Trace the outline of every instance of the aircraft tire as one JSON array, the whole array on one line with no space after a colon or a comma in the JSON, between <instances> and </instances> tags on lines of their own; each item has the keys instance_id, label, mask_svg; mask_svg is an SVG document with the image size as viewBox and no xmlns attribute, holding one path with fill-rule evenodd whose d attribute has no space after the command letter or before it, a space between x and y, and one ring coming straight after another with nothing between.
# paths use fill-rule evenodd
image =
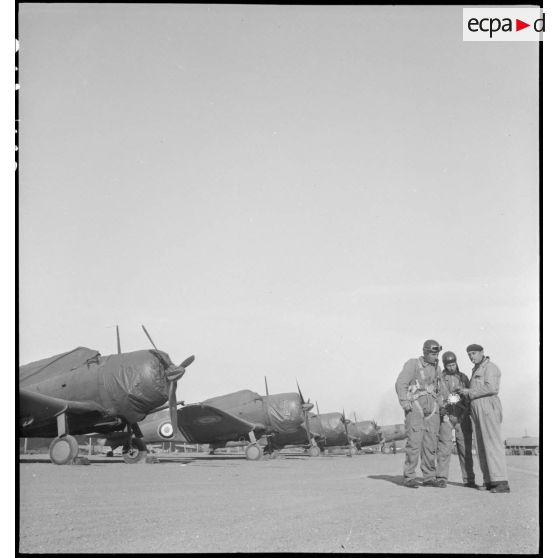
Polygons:
<instances>
[{"instance_id":1,"label":"aircraft tire","mask_svg":"<svg viewBox=\"0 0 558 558\"><path fill-rule=\"evenodd\" d=\"M55 438L51 443L49 447L49 455L52 462L58 465L63 465L72 463L75 457L77 457L79 449L77 440L72 435L67 435Z\"/></svg>"},{"instance_id":2,"label":"aircraft tire","mask_svg":"<svg viewBox=\"0 0 558 558\"><path fill-rule=\"evenodd\" d=\"M317 446L311 446L308 451L310 457L318 457L321 455L321 451L319 447Z\"/></svg>"},{"instance_id":3,"label":"aircraft tire","mask_svg":"<svg viewBox=\"0 0 558 558\"><path fill-rule=\"evenodd\" d=\"M145 444L141 440L132 439L130 446L123 448L122 454L124 462L128 464L135 464L146 460L147 451L145 448Z\"/></svg>"},{"instance_id":4,"label":"aircraft tire","mask_svg":"<svg viewBox=\"0 0 558 558\"><path fill-rule=\"evenodd\" d=\"M263 455L263 449L259 444L255 443L250 443L247 447L245 451L246 459L249 460L260 460Z\"/></svg>"}]
</instances>

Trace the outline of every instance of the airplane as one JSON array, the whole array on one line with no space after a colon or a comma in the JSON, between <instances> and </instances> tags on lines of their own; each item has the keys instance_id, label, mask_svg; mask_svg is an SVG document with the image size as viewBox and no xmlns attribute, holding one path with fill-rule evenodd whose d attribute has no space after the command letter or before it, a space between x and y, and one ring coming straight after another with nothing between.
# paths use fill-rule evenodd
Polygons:
<instances>
[{"instance_id":1,"label":"airplane","mask_svg":"<svg viewBox=\"0 0 558 558\"><path fill-rule=\"evenodd\" d=\"M357 421L356 414L355 415L355 421L350 423L348 426L349 433L354 439L355 445L359 451L363 447L380 444L382 441L382 434L376 422L372 420Z\"/></svg>"},{"instance_id":2,"label":"airplane","mask_svg":"<svg viewBox=\"0 0 558 558\"><path fill-rule=\"evenodd\" d=\"M294 433L282 436L280 440L284 446L307 446L309 456L314 457L320 456L325 449L330 447L347 446L349 450L350 455L356 454L357 450L354 443L354 438L349 432L348 427L351 421L345 417L345 413L333 412L321 414L319 410L318 402L316 402L316 407L317 413L309 413L307 422L303 425Z\"/></svg>"},{"instance_id":3,"label":"airplane","mask_svg":"<svg viewBox=\"0 0 558 558\"><path fill-rule=\"evenodd\" d=\"M355 439L355 444L359 450L363 447L371 446L381 444L381 450L385 452L386 444L405 439L406 435L404 424L380 426L374 421L357 421L356 412L354 416L355 421L349 425L349 432Z\"/></svg>"},{"instance_id":4,"label":"airplane","mask_svg":"<svg viewBox=\"0 0 558 558\"><path fill-rule=\"evenodd\" d=\"M145 327L141 325L154 349L121 353L118 325L117 330L118 354L103 356L96 350L81 347L19 367L19 436L24 438L43 437L53 438L49 448L51 462L59 465L72 463L78 454L78 443L74 435L93 433L104 434L115 443L123 444L123 458L128 463L137 463L145 457L146 449L138 423L150 413L156 410L168 401L172 423L176 425L176 383L184 374L186 368L195 360L193 355L184 360L179 366L173 364L168 354L157 349Z\"/></svg>"},{"instance_id":5,"label":"airplane","mask_svg":"<svg viewBox=\"0 0 558 558\"><path fill-rule=\"evenodd\" d=\"M317 414L310 415L309 420L311 433L321 453L328 447L347 446L349 450L350 455L356 454L356 448L354 442L355 438L351 433L349 429L351 421L346 418L344 409L342 413L336 412L325 413L321 414L317 402L316 403ZM311 447L308 453L312 456L318 455Z\"/></svg>"},{"instance_id":6,"label":"airplane","mask_svg":"<svg viewBox=\"0 0 558 558\"><path fill-rule=\"evenodd\" d=\"M393 425L388 425L380 426L379 428L381 435L381 439L380 441L382 452L386 452L386 445L398 441L403 440L407 438L407 436L404 424L395 424Z\"/></svg>"},{"instance_id":7,"label":"airplane","mask_svg":"<svg viewBox=\"0 0 558 558\"><path fill-rule=\"evenodd\" d=\"M336 412L320 414L318 402L316 402L317 414L309 413L308 426L312 442L309 447L308 452L310 456L318 456L328 447L347 446L350 455L354 455L363 447L382 444L382 451L386 446L386 444L406 438L405 428L403 424L381 427L374 421L358 421L355 413L353 422L346 418L344 409L342 413ZM283 437L283 442L290 445L305 445L304 435L299 431L297 436L290 435L288 440Z\"/></svg>"},{"instance_id":8,"label":"airplane","mask_svg":"<svg viewBox=\"0 0 558 558\"><path fill-rule=\"evenodd\" d=\"M248 460L260 460L264 453L271 453L284 446L284 440L302 429L307 442L311 443L306 430L301 427L308 419L308 412L313 406L310 402L305 402L301 392L269 394L266 379L266 395L262 396L252 390L243 390L211 398L198 403L184 405L177 409L177 428L174 428L168 412L151 415L139 424L147 443L176 440L180 434L187 443L209 444L212 450L225 447L228 442L246 441L245 455ZM265 442L265 450L261 442Z\"/></svg>"}]
</instances>

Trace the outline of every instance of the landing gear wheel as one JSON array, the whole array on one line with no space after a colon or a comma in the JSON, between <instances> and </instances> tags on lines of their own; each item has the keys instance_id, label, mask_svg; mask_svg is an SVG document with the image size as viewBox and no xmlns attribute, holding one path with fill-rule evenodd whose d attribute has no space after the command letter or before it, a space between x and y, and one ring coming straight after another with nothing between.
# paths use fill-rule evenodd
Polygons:
<instances>
[{"instance_id":1,"label":"landing gear wheel","mask_svg":"<svg viewBox=\"0 0 558 558\"><path fill-rule=\"evenodd\" d=\"M317 446L311 446L308 451L310 457L319 457L321 454L320 448Z\"/></svg>"},{"instance_id":2,"label":"landing gear wheel","mask_svg":"<svg viewBox=\"0 0 558 558\"><path fill-rule=\"evenodd\" d=\"M132 439L131 443L124 446L122 452L123 460L128 464L135 464L145 460L147 453L145 444L141 441L136 439Z\"/></svg>"},{"instance_id":3,"label":"landing gear wheel","mask_svg":"<svg viewBox=\"0 0 558 558\"><path fill-rule=\"evenodd\" d=\"M263 454L263 449L259 444L255 443L250 443L247 447L245 451L246 459L249 460L258 460L262 458Z\"/></svg>"},{"instance_id":4,"label":"landing gear wheel","mask_svg":"<svg viewBox=\"0 0 558 558\"><path fill-rule=\"evenodd\" d=\"M58 465L62 465L72 463L75 457L77 457L79 449L77 440L72 435L67 435L55 438L51 443L49 447L49 454L52 462Z\"/></svg>"}]
</instances>

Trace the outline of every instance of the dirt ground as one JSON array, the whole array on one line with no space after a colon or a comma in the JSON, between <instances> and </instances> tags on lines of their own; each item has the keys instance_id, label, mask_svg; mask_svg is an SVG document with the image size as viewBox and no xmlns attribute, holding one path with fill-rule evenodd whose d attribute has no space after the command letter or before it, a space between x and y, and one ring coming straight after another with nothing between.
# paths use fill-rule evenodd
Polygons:
<instances>
[{"instance_id":1,"label":"dirt ground","mask_svg":"<svg viewBox=\"0 0 558 558\"><path fill-rule=\"evenodd\" d=\"M536 553L539 549L539 479L538 458L529 456L507 456L511 494L493 494L462 487L457 456L452 456L449 484L446 489L422 487L414 490L401 486L404 455L369 454L351 457L337 456L312 458L287 456L252 463L242 459L130 465L122 463L94 463L90 465L57 466L49 463L21 463L20 471L19 551L24 553L151 552L392 552L415 553ZM482 480L476 463L477 481Z\"/></svg>"}]
</instances>

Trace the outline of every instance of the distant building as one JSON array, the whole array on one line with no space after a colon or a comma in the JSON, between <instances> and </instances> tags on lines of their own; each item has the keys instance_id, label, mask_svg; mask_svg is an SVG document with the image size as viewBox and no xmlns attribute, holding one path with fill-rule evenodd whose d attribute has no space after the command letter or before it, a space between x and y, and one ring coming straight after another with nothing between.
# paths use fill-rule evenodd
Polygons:
<instances>
[{"instance_id":1,"label":"distant building","mask_svg":"<svg viewBox=\"0 0 558 558\"><path fill-rule=\"evenodd\" d=\"M505 440L506 455L539 455L539 437L533 437L525 436L518 438L509 438Z\"/></svg>"}]
</instances>

